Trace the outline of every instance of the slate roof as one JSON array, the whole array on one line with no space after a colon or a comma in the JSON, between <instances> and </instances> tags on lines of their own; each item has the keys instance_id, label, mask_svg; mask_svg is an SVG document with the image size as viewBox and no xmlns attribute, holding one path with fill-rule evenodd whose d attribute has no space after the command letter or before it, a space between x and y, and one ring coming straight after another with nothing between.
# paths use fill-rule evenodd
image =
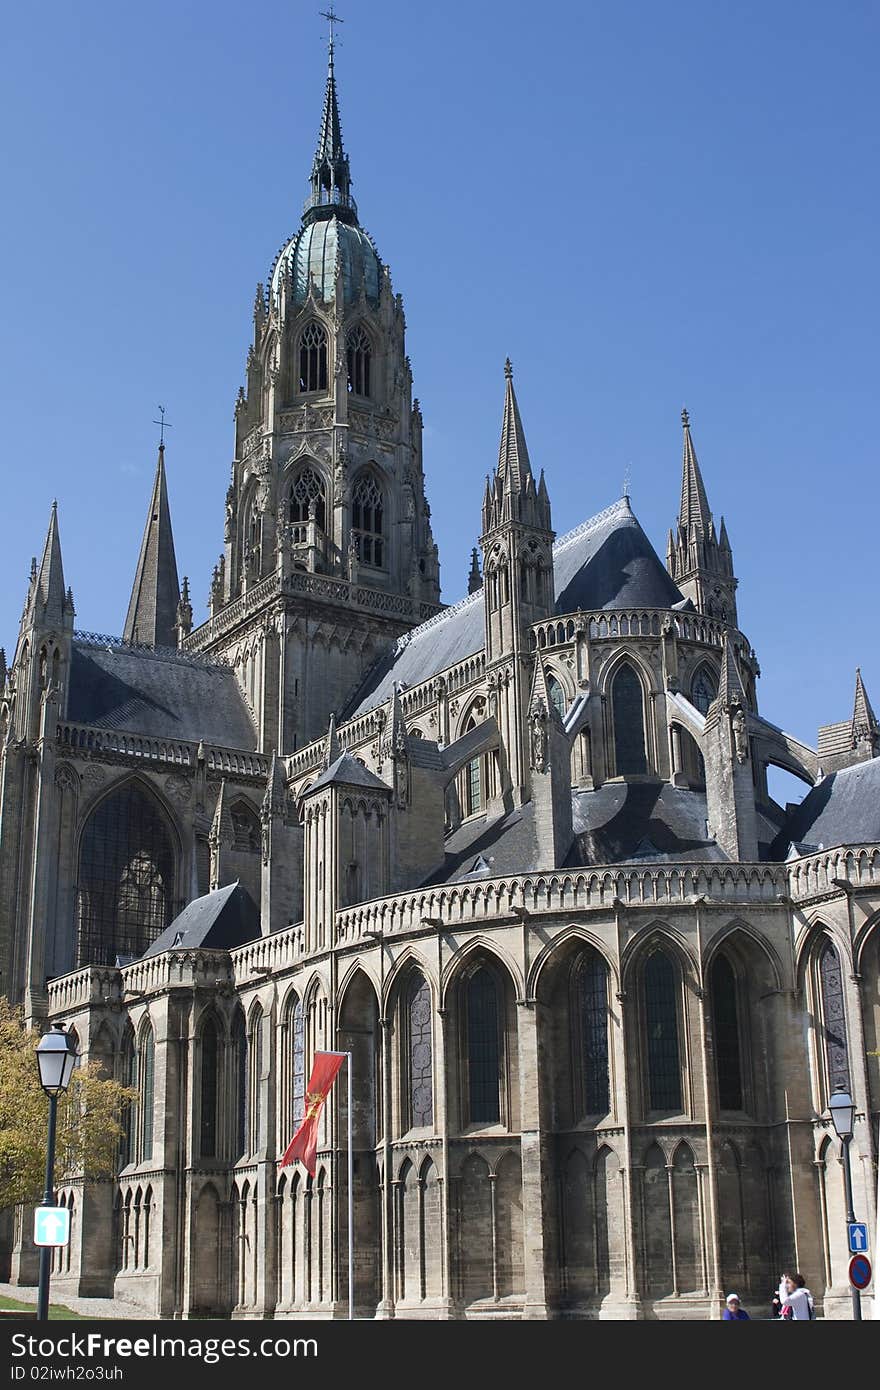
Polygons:
<instances>
[{"instance_id":1,"label":"slate roof","mask_svg":"<svg viewBox=\"0 0 880 1390\"><path fill-rule=\"evenodd\" d=\"M632 511L628 499L623 498L554 543L554 566L557 614L583 609L668 608L683 603L682 595L670 577ZM383 703L391 696L395 680L406 686L418 684L461 660L482 650L485 639L482 589L402 637L394 649L372 668L342 717L347 720Z\"/></svg>"},{"instance_id":2,"label":"slate roof","mask_svg":"<svg viewBox=\"0 0 880 1390\"><path fill-rule=\"evenodd\" d=\"M72 653L67 717L73 722L156 737L211 743L244 751L255 751L257 744L255 728L231 668L183 657L172 650L163 651L75 640Z\"/></svg>"},{"instance_id":3,"label":"slate roof","mask_svg":"<svg viewBox=\"0 0 880 1390\"><path fill-rule=\"evenodd\" d=\"M308 795L320 788L335 783L350 787L364 787L372 790L379 789L387 793L391 790L388 785L366 767L348 751L344 751L308 788Z\"/></svg>"},{"instance_id":4,"label":"slate roof","mask_svg":"<svg viewBox=\"0 0 880 1390\"><path fill-rule=\"evenodd\" d=\"M260 919L257 907L247 890L236 882L192 900L144 953L145 957L154 956L172 949L230 949L260 937Z\"/></svg>"},{"instance_id":5,"label":"slate roof","mask_svg":"<svg viewBox=\"0 0 880 1390\"><path fill-rule=\"evenodd\" d=\"M845 844L873 843L880 840L880 758L875 758L837 771L827 776L809 792L787 818L773 848L774 857L783 858L792 843L806 854L814 849Z\"/></svg>"}]
</instances>

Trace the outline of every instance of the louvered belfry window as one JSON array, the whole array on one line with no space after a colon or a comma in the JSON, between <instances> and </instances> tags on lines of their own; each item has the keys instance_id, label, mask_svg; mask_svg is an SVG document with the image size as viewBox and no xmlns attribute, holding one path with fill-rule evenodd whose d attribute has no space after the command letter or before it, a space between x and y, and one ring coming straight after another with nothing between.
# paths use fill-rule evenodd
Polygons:
<instances>
[{"instance_id":1,"label":"louvered belfry window","mask_svg":"<svg viewBox=\"0 0 880 1390\"><path fill-rule=\"evenodd\" d=\"M303 393L326 391L328 382L327 359L327 337L323 327L313 320L304 327L300 340L300 373L299 390Z\"/></svg>"},{"instance_id":2,"label":"louvered belfry window","mask_svg":"<svg viewBox=\"0 0 880 1390\"><path fill-rule=\"evenodd\" d=\"M384 567L384 499L379 484L371 472L360 474L355 483L352 495L352 532L358 561L365 566L380 569Z\"/></svg>"},{"instance_id":3,"label":"louvered belfry window","mask_svg":"<svg viewBox=\"0 0 880 1390\"><path fill-rule=\"evenodd\" d=\"M347 341L348 389L357 396L370 397L371 344L369 337L362 326L358 325L349 335Z\"/></svg>"}]
</instances>

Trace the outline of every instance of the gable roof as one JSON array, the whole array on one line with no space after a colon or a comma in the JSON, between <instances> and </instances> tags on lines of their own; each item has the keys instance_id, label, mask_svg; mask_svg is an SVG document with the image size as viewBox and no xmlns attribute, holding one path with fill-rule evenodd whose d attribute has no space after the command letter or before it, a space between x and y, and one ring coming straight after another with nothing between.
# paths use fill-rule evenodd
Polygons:
<instances>
[{"instance_id":1,"label":"gable roof","mask_svg":"<svg viewBox=\"0 0 880 1390\"><path fill-rule=\"evenodd\" d=\"M350 787L361 787L373 790L379 789L387 793L391 790L389 786L346 750L308 787L305 794L310 795L317 790L334 783Z\"/></svg>"},{"instance_id":2,"label":"gable roof","mask_svg":"<svg viewBox=\"0 0 880 1390\"><path fill-rule=\"evenodd\" d=\"M807 793L803 800L788 816L773 847L773 857L781 858L791 843L808 852L812 848L880 842L880 757L841 769L827 776Z\"/></svg>"},{"instance_id":3,"label":"gable roof","mask_svg":"<svg viewBox=\"0 0 880 1390\"><path fill-rule=\"evenodd\" d=\"M634 515L627 497L621 499L554 543L555 612L568 614L580 608L587 610L644 607L668 608L683 602L682 594L673 582ZM485 641L483 596L481 589L409 632L371 669L342 716L346 721L389 700L396 681L404 688L415 685L483 649Z\"/></svg>"},{"instance_id":4,"label":"gable roof","mask_svg":"<svg viewBox=\"0 0 880 1390\"><path fill-rule=\"evenodd\" d=\"M257 907L247 890L238 881L192 900L144 953L145 957L154 956L172 949L230 949L255 939L260 935L260 919Z\"/></svg>"}]
</instances>

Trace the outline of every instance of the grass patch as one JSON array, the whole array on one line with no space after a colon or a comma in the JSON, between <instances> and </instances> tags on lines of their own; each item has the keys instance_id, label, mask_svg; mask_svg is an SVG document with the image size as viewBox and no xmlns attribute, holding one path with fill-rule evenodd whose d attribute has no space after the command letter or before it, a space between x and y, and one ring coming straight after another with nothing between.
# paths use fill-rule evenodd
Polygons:
<instances>
[{"instance_id":1,"label":"grass patch","mask_svg":"<svg viewBox=\"0 0 880 1390\"><path fill-rule=\"evenodd\" d=\"M17 1312L34 1312L36 1304L23 1302L0 1295L0 1309ZM50 1320L89 1320L74 1312L62 1305L50 1304L49 1315Z\"/></svg>"}]
</instances>

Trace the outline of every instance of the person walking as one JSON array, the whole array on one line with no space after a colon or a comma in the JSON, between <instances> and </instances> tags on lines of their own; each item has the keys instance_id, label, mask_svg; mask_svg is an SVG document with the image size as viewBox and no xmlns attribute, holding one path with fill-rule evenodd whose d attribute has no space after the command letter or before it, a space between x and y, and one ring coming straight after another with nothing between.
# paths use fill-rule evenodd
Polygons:
<instances>
[{"instance_id":1,"label":"person walking","mask_svg":"<svg viewBox=\"0 0 880 1390\"><path fill-rule=\"evenodd\" d=\"M781 1306L781 1318L791 1320L812 1320L814 1316L814 1302L810 1291L806 1288L803 1276L796 1272L782 1274L778 1295Z\"/></svg>"},{"instance_id":2,"label":"person walking","mask_svg":"<svg viewBox=\"0 0 880 1390\"><path fill-rule=\"evenodd\" d=\"M725 1311L722 1314L722 1320L750 1320L750 1316L741 1306L739 1296L734 1293L727 1294Z\"/></svg>"}]
</instances>

